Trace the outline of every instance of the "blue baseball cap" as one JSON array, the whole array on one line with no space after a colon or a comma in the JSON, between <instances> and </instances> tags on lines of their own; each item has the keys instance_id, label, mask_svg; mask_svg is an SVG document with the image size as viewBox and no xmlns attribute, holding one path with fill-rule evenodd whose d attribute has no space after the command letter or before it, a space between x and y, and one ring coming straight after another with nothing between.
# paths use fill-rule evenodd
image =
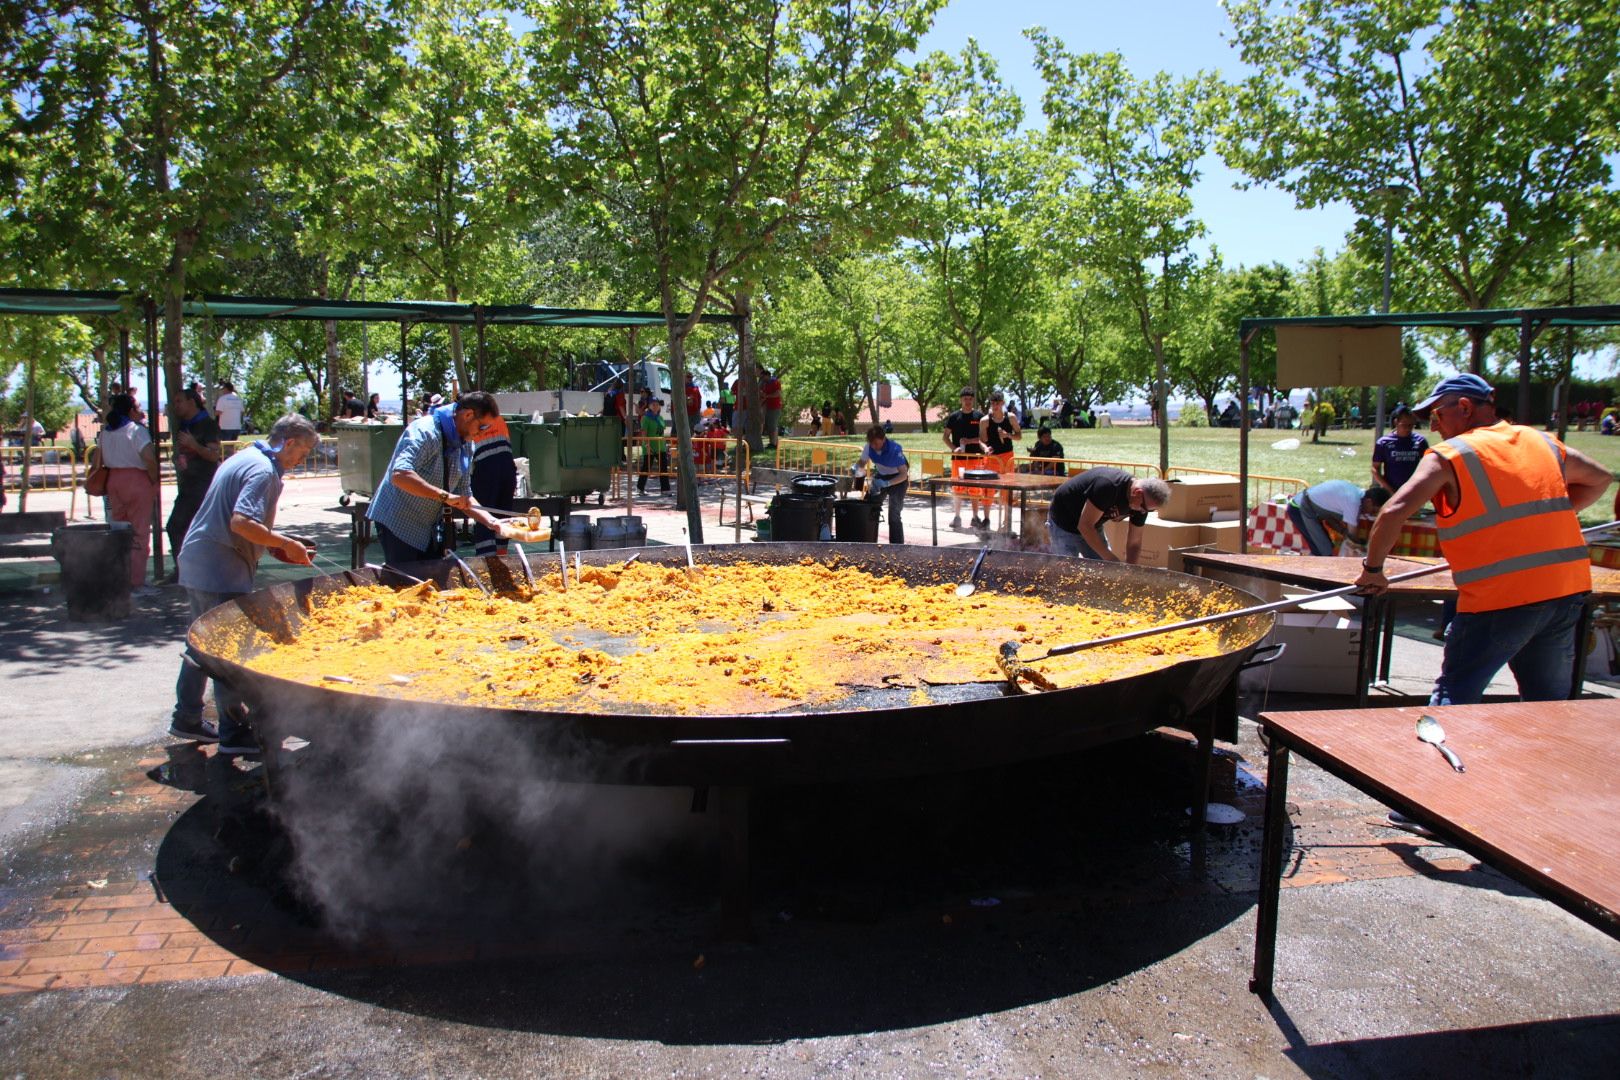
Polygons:
<instances>
[{"instance_id":1,"label":"blue baseball cap","mask_svg":"<svg viewBox=\"0 0 1620 1080\"><path fill-rule=\"evenodd\" d=\"M1494 397L1494 390L1482 377L1471 373L1464 373L1447 378L1437 385L1433 392L1426 398L1412 407L1413 412L1420 415L1427 413L1436 402L1448 395L1458 395L1480 401L1492 401Z\"/></svg>"}]
</instances>

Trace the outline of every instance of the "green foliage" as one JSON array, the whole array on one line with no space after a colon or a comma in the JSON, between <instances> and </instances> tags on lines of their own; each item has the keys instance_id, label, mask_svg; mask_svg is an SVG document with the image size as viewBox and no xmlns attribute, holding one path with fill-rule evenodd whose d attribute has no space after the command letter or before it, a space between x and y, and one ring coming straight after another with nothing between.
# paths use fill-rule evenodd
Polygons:
<instances>
[{"instance_id":1,"label":"green foliage","mask_svg":"<svg viewBox=\"0 0 1620 1080\"><path fill-rule=\"evenodd\" d=\"M1190 403L1183 403L1178 415L1176 422L1178 426L1186 428L1205 428L1210 426L1210 420L1204 407Z\"/></svg>"},{"instance_id":2,"label":"green foliage","mask_svg":"<svg viewBox=\"0 0 1620 1080\"><path fill-rule=\"evenodd\" d=\"M1519 268L1545 266L1586 230L1608 228L1620 197L1611 186L1610 156L1620 149L1620 97L1613 92L1613 74L1620 66L1620 17L1606 0L1526 0L1520 3L1430 1L1402 5L1339 0L1281 4L1265 0L1226 0L1237 49L1258 72L1243 83L1221 151L1230 163L1261 182L1277 183L1308 208L1343 201L1357 211L1356 241L1369 256L1381 251L1383 223L1390 219L1401 236L1402 254L1425 273L1401 275L1402 293L1428 307L1488 308L1499 305ZM1479 370L1484 338L1476 336L1470 363ZM1406 188L1405 199L1391 198L1390 184ZM1444 295L1450 303L1423 302Z\"/></svg>"}]
</instances>

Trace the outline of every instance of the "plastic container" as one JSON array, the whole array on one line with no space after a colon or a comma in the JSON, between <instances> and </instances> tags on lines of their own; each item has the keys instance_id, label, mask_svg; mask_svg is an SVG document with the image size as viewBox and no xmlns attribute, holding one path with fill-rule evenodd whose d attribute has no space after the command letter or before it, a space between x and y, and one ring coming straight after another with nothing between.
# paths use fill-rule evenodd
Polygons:
<instances>
[{"instance_id":1,"label":"plastic container","mask_svg":"<svg viewBox=\"0 0 1620 1080\"><path fill-rule=\"evenodd\" d=\"M331 426L336 437L341 489L345 493L373 497L382 484L385 473L404 428L403 424L381 424L338 421Z\"/></svg>"},{"instance_id":2,"label":"plastic container","mask_svg":"<svg viewBox=\"0 0 1620 1080\"><path fill-rule=\"evenodd\" d=\"M835 539L840 542L874 543L878 541L879 524L881 515L881 503L852 499L835 500L832 505L834 521Z\"/></svg>"},{"instance_id":3,"label":"plastic container","mask_svg":"<svg viewBox=\"0 0 1620 1080\"><path fill-rule=\"evenodd\" d=\"M52 530L53 553L61 567L61 579L69 619L79 621L101 621L121 619L129 616L131 607L131 562L134 536L132 526L127 522L71 524Z\"/></svg>"},{"instance_id":4,"label":"plastic container","mask_svg":"<svg viewBox=\"0 0 1620 1080\"><path fill-rule=\"evenodd\" d=\"M805 474L793 478L791 485L793 494L803 496L830 499L836 495L839 481L834 476L819 474Z\"/></svg>"}]
</instances>

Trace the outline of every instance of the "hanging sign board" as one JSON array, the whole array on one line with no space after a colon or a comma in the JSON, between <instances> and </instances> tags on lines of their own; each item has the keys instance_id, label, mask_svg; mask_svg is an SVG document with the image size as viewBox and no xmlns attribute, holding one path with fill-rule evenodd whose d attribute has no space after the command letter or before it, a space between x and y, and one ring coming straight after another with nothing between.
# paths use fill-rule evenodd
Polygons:
<instances>
[{"instance_id":1,"label":"hanging sign board","mask_svg":"<svg viewBox=\"0 0 1620 1080\"><path fill-rule=\"evenodd\" d=\"M1399 326L1357 327L1277 326L1277 384L1284 387L1372 386L1401 384L1403 377L1401 330Z\"/></svg>"}]
</instances>

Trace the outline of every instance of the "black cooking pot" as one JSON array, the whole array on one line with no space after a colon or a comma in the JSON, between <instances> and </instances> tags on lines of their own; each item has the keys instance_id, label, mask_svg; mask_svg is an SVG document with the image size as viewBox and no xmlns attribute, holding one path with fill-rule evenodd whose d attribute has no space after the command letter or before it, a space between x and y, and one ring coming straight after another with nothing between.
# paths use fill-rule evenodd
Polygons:
<instances>
[{"instance_id":1,"label":"black cooking pot","mask_svg":"<svg viewBox=\"0 0 1620 1080\"><path fill-rule=\"evenodd\" d=\"M364 568L275 586L228 602L202 615L190 628L190 641L205 669L243 694L271 757L288 735L339 756L408 736L418 726L476 734L501 724L532 742L546 775L563 779L706 786L851 780L957 771L1065 753L1167 726L1182 726L1226 688L1272 627L1272 614L1246 616L1212 627L1224 652L1212 657L1191 658L1139 675L1032 696L1013 693L1000 681L949 686L862 690L813 710L795 707L751 715L672 715L641 711L598 713L480 707L403 700L266 676L245 668L240 661L294 636L312 598L376 581L402 588L410 582L387 569ZM1184 611L1208 598L1227 610L1253 605L1258 598L1217 582L1154 569L1025 553L999 552L984 564L978 587L1043 597L1052 602L1132 611L1144 597L1175 599ZM922 585L956 581L967 571L968 558L950 548L779 543L699 546L692 550L698 563L795 563L807 557L834 560ZM516 558L469 559L472 569L495 590L515 588L523 575ZM445 586L464 585L453 563L424 563L402 569ZM684 566L683 548L639 548L644 563ZM616 564L632 554L625 549L582 553L586 565Z\"/></svg>"}]
</instances>

